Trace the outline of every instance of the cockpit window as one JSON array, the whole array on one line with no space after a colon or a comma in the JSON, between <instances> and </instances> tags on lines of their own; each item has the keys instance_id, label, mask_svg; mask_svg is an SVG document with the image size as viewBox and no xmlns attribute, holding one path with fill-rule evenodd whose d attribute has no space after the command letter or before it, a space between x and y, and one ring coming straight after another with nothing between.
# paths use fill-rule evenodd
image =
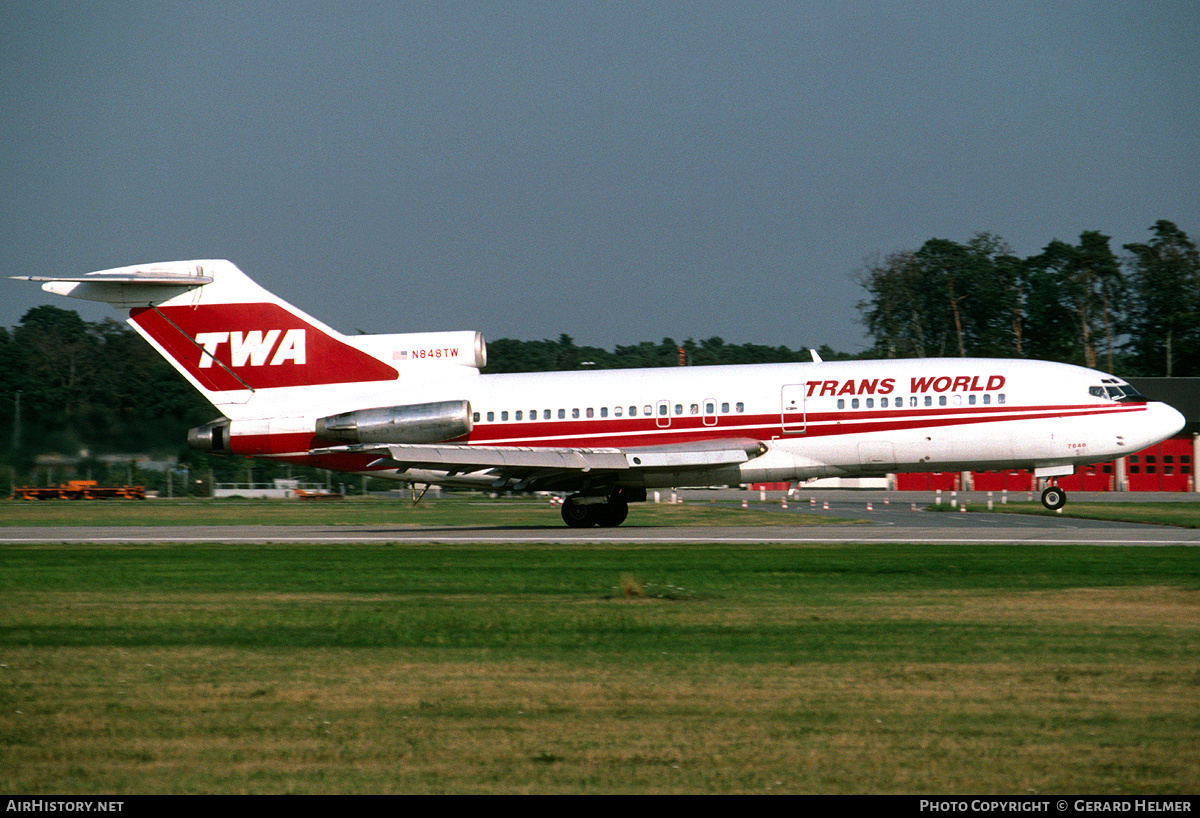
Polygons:
<instances>
[{"instance_id":1,"label":"cockpit window","mask_svg":"<svg viewBox=\"0 0 1200 818\"><path fill-rule=\"evenodd\" d=\"M1115 399L1121 402L1147 402L1148 398L1126 382L1115 388L1123 394L1115 398ZM1110 393L1114 390L1114 387L1109 386Z\"/></svg>"},{"instance_id":2,"label":"cockpit window","mask_svg":"<svg viewBox=\"0 0 1200 818\"><path fill-rule=\"evenodd\" d=\"M1089 395L1096 397L1104 397L1117 402L1146 402L1147 398L1129 384L1120 384L1114 380L1104 379L1105 386L1089 386Z\"/></svg>"}]
</instances>

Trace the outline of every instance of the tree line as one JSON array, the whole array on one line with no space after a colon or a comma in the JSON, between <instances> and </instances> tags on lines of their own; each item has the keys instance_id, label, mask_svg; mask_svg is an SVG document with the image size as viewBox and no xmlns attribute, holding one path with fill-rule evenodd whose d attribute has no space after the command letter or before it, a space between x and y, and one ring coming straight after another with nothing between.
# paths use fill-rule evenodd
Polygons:
<instances>
[{"instance_id":1,"label":"tree line","mask_svg":"<svg viewBox=\"0 0 1200 818\"><path fill-rule=\"evenodd\" d=\"M187 382L130 328L111 319L87 323L74 311L47 305L30 309L14 329L0 328L0 428L5 436L0 445L4 463L23 476L31 470L34 454L52 452L87 457L110 452L178 452L189 428L212 419L219 414ZM93 477L104 478L104 467L97 461L92 467Z\"/></svg>"},{"instance_id":2,"label":"tree line","mask_svg":"<svg viewBox=\"0 0 1200 818\"><path fill-rule=\"evenodd\" d=\"M1124 244L1125 255L1119 259L1110 246L1111 237L1096 231L1084 231L1076 244L1053 239L1038 255L1018 258L1000 237L982 232L965 244L935 237L916 250L905 250L866 264L858 279L868 297L858 305L872 345L871 357L1017 357L1069 362L1124 375L1159 376L1200 375L1200 252L1186 233L1170 222L1162 219L1153 225L1149 242Z\"/></svg>"}]
</instances>

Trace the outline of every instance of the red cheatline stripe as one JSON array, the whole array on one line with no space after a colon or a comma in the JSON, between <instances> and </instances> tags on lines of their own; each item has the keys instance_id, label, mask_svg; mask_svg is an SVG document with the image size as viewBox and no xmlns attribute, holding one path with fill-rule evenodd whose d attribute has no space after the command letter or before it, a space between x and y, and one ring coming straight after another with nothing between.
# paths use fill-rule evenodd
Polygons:
<instances>
[{"instance_id":1,"label":"red cheatline stripe","mask_svg":"<svg viewBox=\"0 0 1200 818\"><path fill-rule=\"evenodd\" d=\"M482 445L611 446L652 445L734 437L765 439L781 436L779 415L721 416L739 421L734 425L702 426L700 417L672 417L673 426L663 429L656 426L653 418L591 420L477 424L470 443ZM1007 407L990 409L986 412L961 408L906 411L901 415L885 412L856 412L814 414L808 417L806 432L787 436L792 439L814 438L887 432L896 430L1069 417L1081 417L1144 411L1145 404L1120 404L1108 406ZM277 451L274 457L302 456L314 437L309 433L272 436L269 449L291 448L296 451L285 454ZM239 437L239 450L259 439Z\"/></svg>"}]
</instances>

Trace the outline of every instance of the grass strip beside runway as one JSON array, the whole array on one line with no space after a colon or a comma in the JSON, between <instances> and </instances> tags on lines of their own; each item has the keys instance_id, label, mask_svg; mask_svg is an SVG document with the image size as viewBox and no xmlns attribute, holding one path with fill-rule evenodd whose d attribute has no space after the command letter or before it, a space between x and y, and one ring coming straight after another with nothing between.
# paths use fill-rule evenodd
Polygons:
<instances>
[{"instance_id":1,"label":"grass strip beside runway","mask_svg":"<svg viewBox=\"0 0 1200 818\"><path fill-rule=\"evenodd\" d=\"M1200 575L1194 549L1069 546L483 546L249 546L5 547L0 567L0 789L11 793L278 792L1194 792L1199 787Z\"/></svg>"}]
</instances>

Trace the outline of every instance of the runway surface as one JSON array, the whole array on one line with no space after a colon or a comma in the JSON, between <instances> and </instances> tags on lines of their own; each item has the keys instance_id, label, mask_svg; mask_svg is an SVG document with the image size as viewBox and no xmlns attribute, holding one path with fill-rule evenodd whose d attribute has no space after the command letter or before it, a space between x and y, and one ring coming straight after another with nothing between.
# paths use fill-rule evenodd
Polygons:
<instances>
[{"instance_id":1,"label":"runway surface","mask_svg":"<svg viewBox=\"0 0 1200 818\"><path fill-rule=\"evenodd\" d=\"M410 543L479 544L532 543L662 544L673 543L764 543L829 544L867 542L994 544L1013 543L1165 546L1174 545L1200 546L1200 530L1044 516L923 511L935 497L915 494L829 491L803 493L790 499L785 510L778 492L768 497L778 504L779 525L735 527L682 526L678 527L643 527L628 525L613 529L567 529L551 509L547 509L546 525L533 527L364 525L360 526L260 526L0 527L0 545L84 543L102 544L203 543ZM726 492L688 492L687 503L735 503ZM956 496L954 500L985 508L987 499L981 492ZM804 524L815 518L842 518L855 522ZM1197 495L1182 495L1193 502ZM951 497L942 498L948 509Z\"/></svg>"}]
</instances>

